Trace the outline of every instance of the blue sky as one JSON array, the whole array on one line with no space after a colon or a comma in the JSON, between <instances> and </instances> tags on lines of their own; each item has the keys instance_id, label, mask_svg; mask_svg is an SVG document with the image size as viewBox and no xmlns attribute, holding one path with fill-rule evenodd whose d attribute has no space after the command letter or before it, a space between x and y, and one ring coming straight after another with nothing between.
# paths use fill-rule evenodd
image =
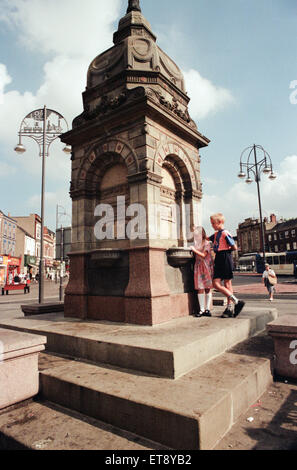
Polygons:
<instances>
[{"instance_id":1,"label":"blue sky","mask_svg":"<svg viewBox=\"0 0 297 470\"><path fill-rule=\"evenodd\" d=\"M239 222L250 216L258 216L256 185L248 186L237 178L240 154L244 148L255 143L263 146L271 156L278 178L274 183L264 177L261 186L264 216L274 212L280 217L297 217L296 203L297 189L297 150L296 146L297 108L293 98L294 89L290 89L290 84L297 80L296 49L297 4L295 0L173 0L140 0L142 11L157 36L160 47L175 60L185 74L186 87L191 98L190 111L201 132L212 140L209 147L202 150L201 172L204 191L203 208L203 223L209 231L208 215L221 210L227 217L227 228L234 232ZM1 176L0 197L0 209L13 215L23 215L40 211L41 162L38 156L36 144L27 142L28 152L21 158L13 152L21 119L28 113L45 104L63 114L69 122L82 111L81 94L85 87L87 68L94 57L112 45L112 35L127 7L127 0L50 0L0 0L0 172ZM70 214L71 204L68 194L71 175L69 158L62 152L62 143L55 143L47 162L46 199L46 223L54 230L56 204L63 205Z\"/></svg>"}]
</instances>

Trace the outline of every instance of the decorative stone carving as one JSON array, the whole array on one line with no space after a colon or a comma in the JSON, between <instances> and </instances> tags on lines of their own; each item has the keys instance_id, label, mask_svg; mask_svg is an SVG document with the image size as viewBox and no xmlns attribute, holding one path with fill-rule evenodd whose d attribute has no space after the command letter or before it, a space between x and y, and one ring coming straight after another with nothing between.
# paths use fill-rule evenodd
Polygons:
<instances>
[{"instance_id":1,"label":"decorative stone carving","mask_svg":"<svg viewBox=\"0 0 297 470\"><path fill-rule=\"evenodd\" d=\"M168 250L167 251L167 256L168 262L171 266L178 267L182 267L193 261L193 254L191 250L187 248L179 248L175 247Z\"/></svg>"},{"instance_id":2,"label":"decorative stone carving","mask_svg":"<svg viewBox=\"0 0 297 470\"><path fill-rule=\"evenodd\" d=\"M129 0L128 8L127 10L127 14L131 12L132 11L137 11L141 12L141 9L139 4L139 0Z\"/></svg>"}]
</instances>

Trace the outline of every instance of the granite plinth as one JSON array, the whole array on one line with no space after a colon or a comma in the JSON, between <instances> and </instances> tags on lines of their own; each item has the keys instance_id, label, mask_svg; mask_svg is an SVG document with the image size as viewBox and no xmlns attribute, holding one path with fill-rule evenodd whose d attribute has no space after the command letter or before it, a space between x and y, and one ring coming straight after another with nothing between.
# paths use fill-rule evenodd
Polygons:
<instances>
[{"instance_id":1,"label":"granite plinth","mask_svg":"<svg viewBox=\"0 0 297 470\"><path fill-rule=\"evenodd\" d=\"M38 352L45 350L46 337L42 336L13 331L5 329L0 329L0 409L2 409L32 397L38 393L39 387L38 356Z\"/></svg>"},{"instance_id":2,"label":"granite plinth","mask_svg":"<svg viewBox=\"0 0 297 470\"><path fill-rule=\"evenodd\" d=\"M274 362L274 374L277 376L289 378L296 380L297 378L297 317L294 315L285 315L287 316L282 316L272 322L267 324L267 330L269 335L273 338L275 355Z\"/></svg>"}]
</instances>

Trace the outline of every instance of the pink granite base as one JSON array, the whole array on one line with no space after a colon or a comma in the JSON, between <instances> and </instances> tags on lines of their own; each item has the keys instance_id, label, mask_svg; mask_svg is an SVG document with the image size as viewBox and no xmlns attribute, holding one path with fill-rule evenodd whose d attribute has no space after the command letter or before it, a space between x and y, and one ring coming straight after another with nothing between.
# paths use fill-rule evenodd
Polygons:
<instances>
[{"instance_id":1,"label":"pink granite base","mask_svg":"<svg viewBox=\"0 0 297 470\"><path fill-rule=\"evenodd\" d=\"M267 329L268 333L272 338L274 342L274 350L275 354L274 365L274 374L277 376L284 377L297 380L297 316L293 315L286 316L282 316L267 325Z\"/></svg>"},{"instance_id":2,"label":"pink granite base","mask_svg":"<svg viewBox=\"0 0 297 470\"><path fill-rule=\"evenodd\" d=\"M125 323L149 326L160 324L176 318L190 315L194 309L194 293L189 293L172 294L166 280L164 259L166 250L164 248L138 247L129 250L129 261L130 277L124 295L119 297L94 295L88 290L87 275L87 253L71 253L71 277L65 292L64 309L64 317L74 318Z\"/></svg>"},{"instance_id":3,"label":"pink granite base","mask_svg":"<svg viewBox=\"0 0 297 470\"><path fill-rule=\"evenodd\" d=\"M2 409L20 402L32 397L38 393L39 389L38 354L45 349L46 337L13 331L11 330L0 329L0 409Z\"/></svg>"}]
</instances>

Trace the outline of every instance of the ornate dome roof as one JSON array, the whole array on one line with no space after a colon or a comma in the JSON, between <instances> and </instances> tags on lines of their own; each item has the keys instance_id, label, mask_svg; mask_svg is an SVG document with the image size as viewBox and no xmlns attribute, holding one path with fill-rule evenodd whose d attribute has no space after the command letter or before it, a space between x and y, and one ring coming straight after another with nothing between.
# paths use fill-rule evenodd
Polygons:
<instances>
[{"instance_id":1,"label":"ornate dome roof","mask_svg":"<svg viewBox=\"0 0 297 470\"><path fill-rule=\"evenodd\" d=\"M152 33L150 24L144 17L141 12L139 5L139 1L131 0L126 15L120 20L118 29L114 35L114 46L110 49L101 54L93 60L88 70L87 89L95 87L102 84L109 79L125 71L143 72L144 74L159 73L168 81L185 94L184 78L182 72L172 59L156 44L156 36Z\"/></svg>"}]
</instances>

